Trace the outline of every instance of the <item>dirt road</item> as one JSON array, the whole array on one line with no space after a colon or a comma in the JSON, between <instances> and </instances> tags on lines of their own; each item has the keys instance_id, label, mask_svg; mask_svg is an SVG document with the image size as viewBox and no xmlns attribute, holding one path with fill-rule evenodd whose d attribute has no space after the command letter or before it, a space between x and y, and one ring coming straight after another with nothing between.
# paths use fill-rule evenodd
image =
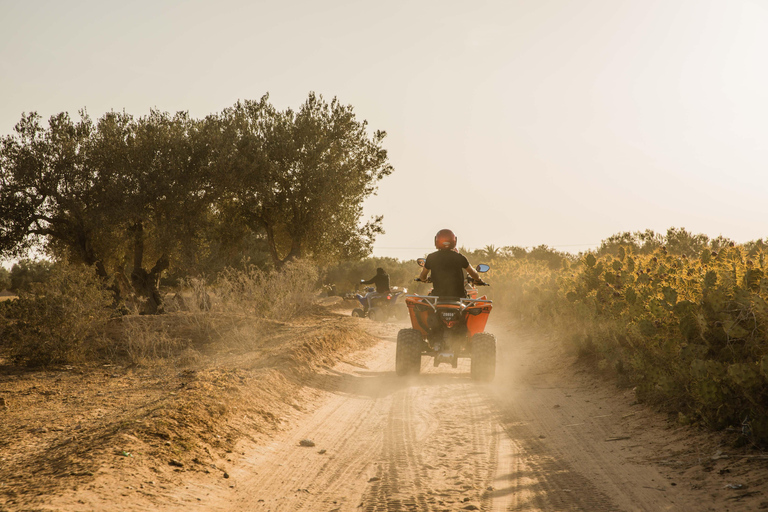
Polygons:
<instances>
[{"instance_id":1,"label":"dirt road","mask_svg":"<svg viewBox=\"0 0 768 512\"><path fill-rule=\"evenodd\" d=\"M433 368L425 356L420 377L398 378L394 373L395 338L400 326L328 314L278 326L264 342L264 350L229 354L213 353L195 369L155 368L23 373L3 379L8 403L2 410L0 449L0 512L22 510L70 512L93 511L409 511L514 510L537 511L749 511L768 508L768 454L727 444L736 437L702 433L691 427L672 426L665 416L634 402L634 393L593 377L556 343L538 335L517 333L510 323L494 319L488 328L498 336L497 380L485 385L469 379L469 361L462 360L458 368Z\"/></svg>"},{"instance_id":2,"label":"dirt road","mask_svg":"<svg viewBox=\"0 0 768 512\"><path fill-rule=\"evenodd\" d=\"M507 324L496 324L500 358L496 382L482 385L469 380L468 360L455 369L431 367L431 359L423 358L422 375L410 379L397 378L392 371L396 326L380 327L383 342L349 362L319 376L311 387L332 391L316 410L301 420L299 427L286 432L269 444L244 452L226 490L190 485L176 497L182 508L209 510L405 511L476 510L606 511L627 510L753 510L757 502L728 501L713 488L691 485L690 475L678 483L658 460L670 457L670 434L659 437L666 429L664 422L646 408L632 404L631 396L575 372L555 347L542 346L541 339L516 337ZM302 446L302 440L311 440L315 446Z\"/></svg>"}]
</instances>

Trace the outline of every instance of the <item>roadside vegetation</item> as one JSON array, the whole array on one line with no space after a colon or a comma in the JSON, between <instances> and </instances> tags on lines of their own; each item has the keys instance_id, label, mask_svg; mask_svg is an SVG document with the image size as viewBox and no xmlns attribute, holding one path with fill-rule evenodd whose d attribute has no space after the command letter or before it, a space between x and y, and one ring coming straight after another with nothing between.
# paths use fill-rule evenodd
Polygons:
<instances>
[{"instance_id":1,"label":"roadside vegetation","mask_svg":"<svg viewBox=\"0 0 768 512\"><path fill-rule=\"evenodd\" d=\"M95 121L83 110L75 121L65 112L52 116L45 125L37 113L23 114L13 133L0 139L0 259L17 261L10 270L0 271L0 289L15 295L0 302L0 357L15 363L35 366L127 358L130 363L181 352L190 344L158 321L136 318L140 315L177 314L200 330L221 328L222 317L237 325L236 315L258 321L284 321L307 312L320 282L317 265L369 256L376 234L382 232L382 217L362 220L362 201L375 192L378 182L393 171L382 143L387 133L369 129L366 121L357 118L351 106L310 93L299 109L276 110L266 95L257 101L246 100L202 119L156 111L137 118L125 112L110 112Z\"/></svg>"},{"instance_id":2,"label":"roadside vegetation","mask_svg":"<svg viewBox=\"0 0 768 512\"><path fill-rule=\"evenodd\" d=\"M614 374L620 384L634 387L639 400L660 405L677 416L679 423L700 423L714 429L730 429L740 433L741 442L768 443L768 281L766 274L767 246L762 240L738 245L722 237L714 239L673 228L664 235L651 232L618 234L606 240L597 251L574 257L551 251L549 259L505 250L492 259L493 294L499 306L515 315L523 325L540 327L575 345L582 356L595 362L600 370Z\"/></svg>"}]
</instances>

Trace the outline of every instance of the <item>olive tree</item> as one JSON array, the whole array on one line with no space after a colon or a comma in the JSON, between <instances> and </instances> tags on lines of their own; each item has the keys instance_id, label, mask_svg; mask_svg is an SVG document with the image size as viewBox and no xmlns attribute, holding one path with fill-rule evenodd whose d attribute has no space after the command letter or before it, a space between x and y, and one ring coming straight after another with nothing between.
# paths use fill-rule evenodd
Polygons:
<instances>
[{"instance_id":1,"label":"olive tree","mask_svg":"<svg viewBox=\"0 0 768 512\"><path fill-rule=\"evenodd\" d=\"M369 254L376 234L382 232L382 217L376 217L361 225L362 201L376 191L377 182L393 171L382 145L386 133L378 130L369 135L366 121L358 121L350 105L342 105L335 97L330 103L311 92L302 106L296 112L290 108L280 112L270 104L266 95L259 101L239 102L222 113L221 118L228 127L228 138L231 148L222 182L228 182L228 206L255 232L264 233L273 263L277 268L289 260L305 256L321 260L362 257Z\"/></svg>"},{"instance_id":2,"label":"olive tree","mask_svg":"<svg viewBox=\"0 0 768 512\"><path fill-rule=\"evenodd\" d=\"M210 208L213 187L209 178L210 150L203 123L191 119L184 113L173 115L153 111L149 116L137 119L127 114L110 112L94 123L84 112L76 124L64 113L51 117L48 128L43 127L37 114L23 115L13 134L0 139L0 253L4 256L21 256L38 247L56 257L95 266L104 279L125 277L135 292L147 298L146 313L156 313L162 302L156 286L160 275L169 266L171 259L193 245L198 228Z\"/></svg>"}]
</instances>

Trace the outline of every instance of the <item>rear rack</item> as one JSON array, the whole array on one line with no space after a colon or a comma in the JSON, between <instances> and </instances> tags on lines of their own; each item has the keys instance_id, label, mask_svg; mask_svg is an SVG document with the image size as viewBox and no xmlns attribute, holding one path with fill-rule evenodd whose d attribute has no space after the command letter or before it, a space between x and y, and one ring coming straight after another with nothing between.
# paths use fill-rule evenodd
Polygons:
<instances>
[{"instance_id":1,"label":"rear rack","mask_svg":"<svg viewBox=\"0 0 768 512\"><path fill-rule=\"evenodd\" d=\"M424 299L436 312L436 307L438 300L441 298L437 296L424 296L418 295L412 294L414 295L405 295L405 297L409 297L413 298ZM458 302L466 306L472 304L480 302L485 303L491 303L494 301L487 299L477 299L459 298Z\"/></svg>"}]
</instances>

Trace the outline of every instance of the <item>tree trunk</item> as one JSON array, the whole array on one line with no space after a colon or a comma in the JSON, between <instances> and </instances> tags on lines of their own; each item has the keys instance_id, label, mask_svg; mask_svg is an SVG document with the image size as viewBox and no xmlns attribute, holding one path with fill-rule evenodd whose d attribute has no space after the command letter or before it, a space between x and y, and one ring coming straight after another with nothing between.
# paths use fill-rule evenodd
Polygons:
<instances>
[{"instance_id":1,"label":"tree trunk","mask_svg":"<svg viewBox=\"0 0 768 512\"><path fill-rule=\"evenodd\" d=\"M263 223L267 236L268 247L271 257L276 269L279 270L288 262L300 258L302 255L301 242L295 237L291 236L291 248L286 257L281 259L277 250L273 227L265 221Z\"/></svg>"},{"instance_id":2,"label":"tree trunk","mask_svg":"<svg viewBox=\"0 0 768 512\"><path fill-rule=\"evenodd\" d=\"M279 269L282 265L282 263L277 252L276 244L273 230L271 225L265 221L263 224L267 235L267 239L269 251L271 257L275 267Z\"/></svg>"},{"instance_id":3,"label":"tree trunk","mask_svg":"<svg viewBox=\"0 0 768 512\"><path fill-rule=\"evenodd\" d=\"M131 279L132 285L137 295L146 297L147 301L141 314L158 314L163 312L163 302L162 297L158 289L159 280L163 271L169 267L169 260L167 255L163 254L157 261L152 269L148 273L143 267L144 240L143 233L143 224L139 222L133 226L134 236L134 256L133 269L131 275Z\"/></svg>"},{"instance_id":4,"label":"tree trunk","mask_svg":"<svg viewBox=\"0 0 768 512\"><path fill-rule=\"evenodd\" d=\"M118 284L115 280L110 284L110 277L103 263L94 250L89 232L79 222L77 226L76 237L77 242L76 247L81 261L89 266L95 266L97 274L102 280L107 290L111 292L113 296L113 307L118 308L122 299L122 294Z\"/></svg>"}]
</instances>

